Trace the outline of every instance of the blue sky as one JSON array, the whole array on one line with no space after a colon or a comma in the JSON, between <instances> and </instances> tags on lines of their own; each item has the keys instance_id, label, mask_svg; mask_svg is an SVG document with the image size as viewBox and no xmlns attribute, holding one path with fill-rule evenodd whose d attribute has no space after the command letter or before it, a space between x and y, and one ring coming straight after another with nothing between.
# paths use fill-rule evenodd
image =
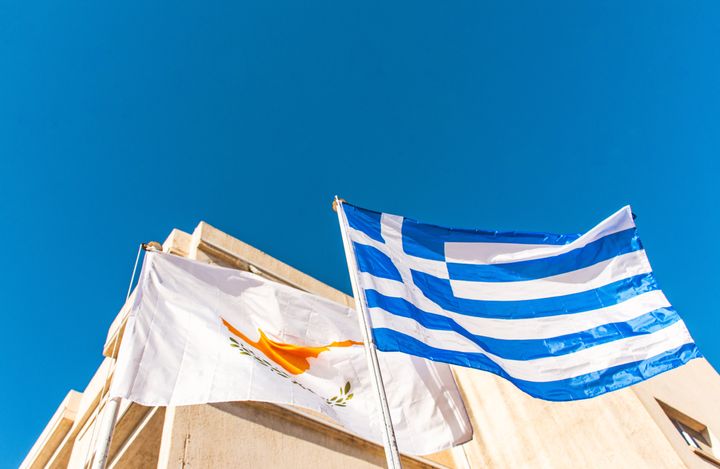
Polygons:
<instances>
[{"instance_id":1,"label":"blue sky","mask_svg":"<svg viewBox=\"0 0 720 469\"><path fill-rule=\"evenodd\" d=\"M497 2L290 2L56 2L52 1L0 2L0 235L4 267L0 273L0 377L0 464L16 467L69 389L82 390L99 363L106 330L123 301L137 245L142 241L163 240L174 226L189 231L202 219L337 288L350 290L331 199L335 193L359 205L449 226L565 232L584 231L628 202L639 216L637 223L659 281L713 365L720 366L720 321L716 297L720 257L713 241L720 228L718 213L720 74L720 5L716 2L617 1Z\"/></svg>"}]
</instances>

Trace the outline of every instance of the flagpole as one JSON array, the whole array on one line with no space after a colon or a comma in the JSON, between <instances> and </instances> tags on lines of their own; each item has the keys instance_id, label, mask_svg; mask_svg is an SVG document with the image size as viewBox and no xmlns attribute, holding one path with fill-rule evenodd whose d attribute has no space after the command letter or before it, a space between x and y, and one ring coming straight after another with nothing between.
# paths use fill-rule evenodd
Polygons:
<instances>
[{"instance_id":1,"label":"flagpole","mask_svg":"<svg viewBox=\"0 0 720 469\"><path fill-rule=\"evenodd\" d=\"M98 435L97 446L92 462L92 469L105 469L108 460L109 452L121 402L120 396L107 400L103 412ZM130 297L135 276L139 262L142 250L158 249L154 246L158 243L142 243L138 248L137 254L130 281L126 297L126 302ZM115 356L120 337L116 336L112 356L116 363L117 359ZM101 395L101 400L109 377L111 367L109 367Z\"/></svg>"},{"instance_id":2,"label":"flagpole","mask_svg":"<svg viewBox=\"0 0 720 469\"><path fill-rule=\"evenodd\" d=\"M357 269L354 251L346 230L347 223L341 201L336 195L333 204L333 209L337 212L343 244L359 321L365 344L366 357L380 405L384 425L383 438L388 469L401 469L401 463L388 403L378 359L377 349L372 337L369 314L367 310L362 289L358 286Z\"/></svg>"}]
</instances>

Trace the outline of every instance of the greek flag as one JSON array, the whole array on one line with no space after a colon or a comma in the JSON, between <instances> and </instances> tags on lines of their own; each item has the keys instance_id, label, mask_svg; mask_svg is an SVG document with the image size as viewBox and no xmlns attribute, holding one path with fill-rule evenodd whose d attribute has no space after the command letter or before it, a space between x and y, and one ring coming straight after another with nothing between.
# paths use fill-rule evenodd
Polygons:
<instances>
[{"instance_id":1,"label":"greek flag","mask_svg":"<svg viewBox=\"0 0 720 469\"><path fill-rule=\"evenodd\" d=\"M637 232L630 207L623 208L583 235L472 230L440 227L389 214L379 213L341 202L341 227L353 251L358 292L369 313L374 340L379 350L403 352L432 360L488 371L511 381L523 391L538 398L555 401L584 399L629 386L702 356L683 322L659 288Z\"/></svg>"}]
</instances>

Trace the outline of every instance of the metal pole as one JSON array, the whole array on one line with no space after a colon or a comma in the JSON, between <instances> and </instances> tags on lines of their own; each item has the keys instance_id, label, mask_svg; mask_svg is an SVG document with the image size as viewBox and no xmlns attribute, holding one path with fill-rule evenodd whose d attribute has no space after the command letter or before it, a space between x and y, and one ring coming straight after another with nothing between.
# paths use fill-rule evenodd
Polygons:
<instances>
[{"instance_id":1,"label":"metal pole","mask_svg":"<svg viewBox=\"0 0 720 469\"><path fill-rule=\"evenodd\" d=\"M354 297L360 325L363 335L367 360L380 405L384 425L383 438L388 469L401 469L400 458L386 394L383 382L377 354L377 349L372 337L369 314L364 299L363 291L359 286L355 256L354 251L346 230L347 223L341 201L336 195L334 205L337 213Z\"/></svg>"},{"instance_id":2,"label":"metal pole","mask_svg":"<svg viewBox=\"0 0 720 469\"><path fill-rule=\"evenodd\" d=\"M117 397L107 401L103 414L103 418L98 436L98 447L93 460L92 469L105 469L109 455L109 451L120 406L121 398Z\"/></svg>"},{"instance_id":3,"label":"metal pole","mask_svg":"<svg viewBox=\"0 0 720 469\"><path fill-rule=\"evenodd\" d=\"M97 446L92 464L92 469L105 469L107 462L115 426L119 411L121 398L117 397L107 401L103 411L101 424L98 435ZM140 257L145 244L140 244L138 250L130 281L126 298L126 303L131 294L132 287ZM115 343L113 349L113 358L114 358L119 336L115 338ZM102 399L109 376L106 376L105 382L101 396ZM109 375L111 367L108 367L108 375Z\"/></svg>"}]
</instances>

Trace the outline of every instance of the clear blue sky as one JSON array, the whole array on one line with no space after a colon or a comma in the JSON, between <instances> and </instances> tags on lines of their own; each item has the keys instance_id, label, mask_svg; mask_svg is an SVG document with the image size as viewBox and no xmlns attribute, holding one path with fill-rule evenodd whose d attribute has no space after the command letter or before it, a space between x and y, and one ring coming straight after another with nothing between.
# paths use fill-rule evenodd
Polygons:
<instances>
[{"instance_id":1,"label":"clear blue sky","mask_svg":"<svg viewBox=\"0 0 720 469\"><path fill-rule=\"evenodd\" d=\"M70 388L82 390L99 363L106 330L122 303L138 242L164 239L173 227L190 231L201 219L338 288L350 290L331 199L335 193L359 205L449 226L565 232L584 231L625 204L631 203L658 279L710 361L720 367L717 235L720 231L718 186L720 145L720 3L715 1L397 2L98 2L0 1L0 236L4 267L0 272L0 377L0 465L16 466Z\"/></svg>"}]
</instances>

